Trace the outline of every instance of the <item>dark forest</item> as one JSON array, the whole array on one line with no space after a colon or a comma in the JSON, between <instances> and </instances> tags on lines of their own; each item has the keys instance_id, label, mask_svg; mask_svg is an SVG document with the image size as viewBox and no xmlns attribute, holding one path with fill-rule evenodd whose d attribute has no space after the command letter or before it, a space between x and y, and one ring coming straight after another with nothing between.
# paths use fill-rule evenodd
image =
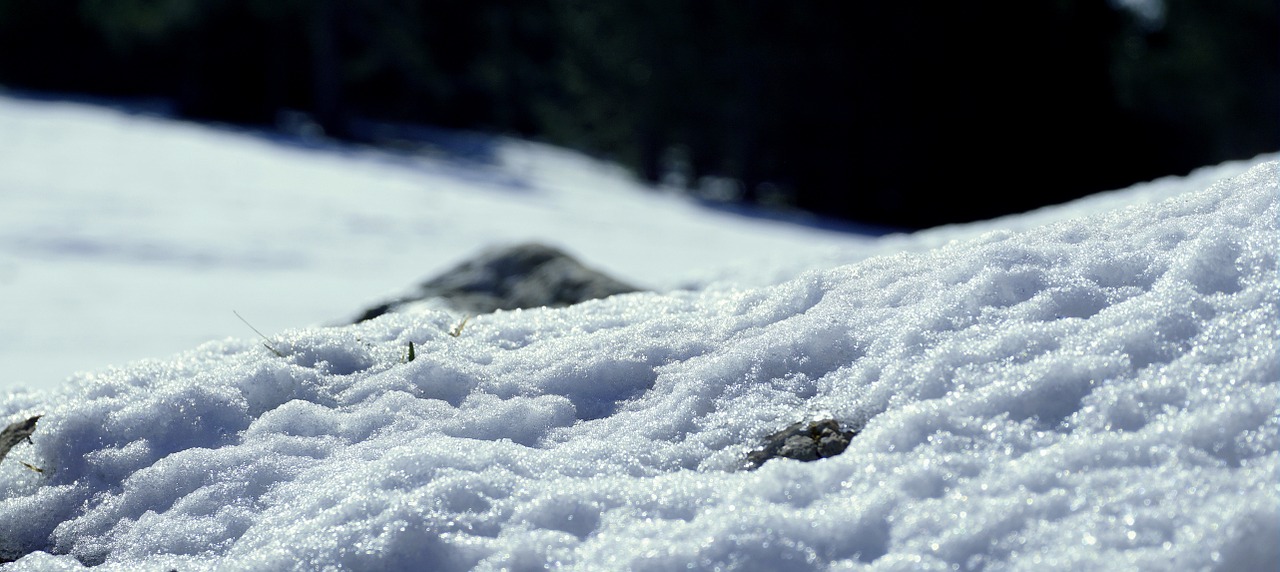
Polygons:
<instances>
[{"instance_id":1,"label":"dark forest","mask_svg":"<svg viewBox=\"0 0 1280 572\"><path fill-rule=\"evenodd\" d=\"M332 138L379 143L363 123L371 120L505 133L559 144L622 163L649 181L677 181L696 193L704 176L734 182L736 200L800 209L851 220L912 228L989 218L1280 148L1280 13L1274 0L1165 0L1162 13L1144 18L1103 0L899 3L760 0L462 1L369 0L0 0L0 84L12 89L166 99L185 118L272 127L302 112Z\"/></svg>"}]
</instances>

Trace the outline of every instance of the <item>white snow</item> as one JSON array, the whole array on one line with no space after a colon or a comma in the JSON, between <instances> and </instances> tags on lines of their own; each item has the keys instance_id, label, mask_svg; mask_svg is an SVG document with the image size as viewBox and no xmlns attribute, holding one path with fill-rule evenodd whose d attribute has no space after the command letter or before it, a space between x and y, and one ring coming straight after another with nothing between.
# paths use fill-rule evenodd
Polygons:
<instances>
[{"instance_id":1,"label":"white snow","mask_svg":"<svg viewBox=\"0 0 1280 572\"><path fill-rule=\"evenodd\" d=\"M21 556L11 570L71 570L100 563L105 570L531 569L1117 569L1275 569L1280 562L1280 295L1279 163L1273 155L998 221L874 239L710 213L677 197L650 193L598 163L540 146L506 141L490 165L283 146L256 136L73 105L0 99L0 188L5 204L0 242L7 270L4 360L24 353L55 361L75 357L84 327L46 322L94 314L96 305L128 307L115 328L133 335L133 320L194 305L220 316L232 303L271 335L278 358L235 321L171 357L87 371L49 389L10 392L0 405L5 423L43 414L32 439L0 462L0 555ZM661 289L565 307L474 316L458 338L447 334L460 317L433 310L386 316L354 326L288 329L275 321L322 322L437 271L488 243L517 238L556 240L592 265ZM843 454L814 462L773 459L754 472L739 469L764 436L799 420L823 417L863 428ZM140 293L132 274L162 282ZM58 304L79 287L84 306ZM418 358L402 360L411 340Z\"/></svg>"},{"instance_id":2,"label":"white snow","mask_svg":"<svg viewBox=\"0 0 1280 572\"><path fill-rule=\"evenodd\" d=\"M51 387L80 370L168 356L209 340L251 334L231 311L238 311L264 332L336 323L497 243L539 240L560 246L589 264L640 286L665 289L690 285L694 271L771 254L777 256L864 244L867 237L708 211L672 194L647 190L611 166L542 145L498 139L462 160L381 153L363 149L282 144L264 136L75 104L0 98L0 291L9 305L0 324L0 389Z\"/></svg>"}]
</instances>

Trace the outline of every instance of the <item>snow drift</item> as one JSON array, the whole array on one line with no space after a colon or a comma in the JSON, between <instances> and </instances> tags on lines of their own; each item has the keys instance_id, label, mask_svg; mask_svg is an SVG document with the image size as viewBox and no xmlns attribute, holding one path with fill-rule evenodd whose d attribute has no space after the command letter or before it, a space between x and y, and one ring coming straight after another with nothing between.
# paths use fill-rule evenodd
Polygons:
<instances>
[{"instance_id":1,"label":"snow drift","mask_svg":"<svg viewBox=\"0 0 1280 572\"><path fill-rule=\"evenodd\" d=\"M473 317L459 337L449 336L457 317L432 311L391 314L353 326L290 331L271 339L282 359L254 340L213 342L171 359L100 371L56 392L10 394L0 406L5 422L42 414L31 445L17 445L0 468L0 550L15 570L102 569L525 569L550 565L585 569L926 569L959 568L1266 569L1280 562L1280 468L1277 183L1280 165L1272 161L1230 180L1154 203L1120 208L1022 231L1000 231L926 252L898 254L812 272L771 287L622 295L565 308L502 312ZM761 438L797 421L823 417L864 427L841 455L809 463L777 458L750 472L741 467ZM409 341L417 346L415 361L404 360Z\"/></svg>"}]
</instances>

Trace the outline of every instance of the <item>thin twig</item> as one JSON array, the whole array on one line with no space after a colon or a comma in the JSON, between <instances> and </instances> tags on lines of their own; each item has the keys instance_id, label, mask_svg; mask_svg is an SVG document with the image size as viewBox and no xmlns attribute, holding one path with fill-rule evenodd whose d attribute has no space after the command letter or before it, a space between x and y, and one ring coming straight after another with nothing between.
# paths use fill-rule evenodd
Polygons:
<instances>
[{"instance_id":1,"label":"thin twig","mask_svg":"<svg viewBox=\"0 0 1280 572\"><path fill-rule=\"evenodd\" d=\"M279 357L284 358L284 354L277 350L270 344L270 340L263 333L258 330L237 312L233 309L233 313L244 323L264 340L264 346Z\"/></svg>"},{"instance_id":2,"label":"thin twig","mask_svg":"<svg viewBox=\"0 0 1280 572\"><path fill-rule=\"evenodd\" d=\"M471 315L467 315L461 322L450 331L448 332L450 336L455 338L460 336Z\"/></svg>"}]
</instances>

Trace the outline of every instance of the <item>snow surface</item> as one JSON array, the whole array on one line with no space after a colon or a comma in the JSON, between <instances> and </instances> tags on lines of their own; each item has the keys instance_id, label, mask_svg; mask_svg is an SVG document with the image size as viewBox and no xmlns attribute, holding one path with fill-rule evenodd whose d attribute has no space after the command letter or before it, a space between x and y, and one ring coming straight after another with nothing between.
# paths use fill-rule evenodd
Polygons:
<instances>
[{"instance_id":1,"label":"snow surface","mask_svg":"<svg viewBox=\"0 0 1280 572\"><path fill-rule=\"evenodd\" d=\"M294 329L271 337L280 358L249 336L209 342L174 356L78 374L69 383L43 391L11 392L0 404L6 423L42 413L31 445L18 445L0 465L0 555L23 556L7 570L71 570L100 563L105 570L527 569L548 566L583 569L1171 569L1270 570L1280 564L1280 308L1279 162L1271 158L1241 174L1209 182L1243 166L1152 184L1020 218L850 243L846 253L801 249L791 261L685 279L651 258L633 262L631 280L654 268L654 281L700 288L624 295L567 308L505 312L473 317L458 338L448 335L459 319L440 310L388 315L355 326ZM251 137L77 108L52 110L45 120L83 111L76 124L132 123L168 144L205 141L204 153L273 157L250 182L304 161L324 175L304 179L321 188L381 159L274 147ZM796 421L822 416L862 429L842 455L809 463L773 459L754 472L740 469L747 453L765 436ZM664 202L677 234L692 231L698 207L671 198L621 194L627 206L603 212L599 225L626 224L645 200ZM307 226L266 215L246 227L266 243ZM348 251L322 263L285 249L280 258L326 267L361 263ZM458 191L439 200L537 203L515 192L484 200ZM13 108L46 106L9 100L0 106L0 122L22 123ZM118 245L86 215L86 243ZM25 160L0 168L8 195ZM761 259L785 253L778 243L759 238ZM661 253L687 271L699 263L674 250ZM798 243L821 233L778 226ZM152 177L125 169L102 178ZM327 246L319 221L308 239ZM497 231L515 219L475 223ZM764 228L759 221L741 227L743 237ZM723 267L748 252L737 245ZM631 264L586 256L587 263ZM403 361L410 340L418 357ZM208 253L237 248L210 243Z\"/></svg>"},{"instance_id":2,"label":"snow surface","mask_svg":"<svg viewBox=\"0 0 1280 572\"><path fill-rule=\"evenodd\" d=\"M684 197L645 188L613 166L541 144L497 138L450 141L431 156L397 153L250 133L81 104L0 97L0 293L6 301L0 327L0 390L54 387L76 372L174 354L212 339L252 335L231 311L238 311L264 332L335 323L354 316L365 306L393 296L494 244L538 240L561 247L590 265L638 286L662 289L693 286L691 273L763 256L783 257L866 244L867 236L702 208Z\"/></svg>"}]
</instances>

